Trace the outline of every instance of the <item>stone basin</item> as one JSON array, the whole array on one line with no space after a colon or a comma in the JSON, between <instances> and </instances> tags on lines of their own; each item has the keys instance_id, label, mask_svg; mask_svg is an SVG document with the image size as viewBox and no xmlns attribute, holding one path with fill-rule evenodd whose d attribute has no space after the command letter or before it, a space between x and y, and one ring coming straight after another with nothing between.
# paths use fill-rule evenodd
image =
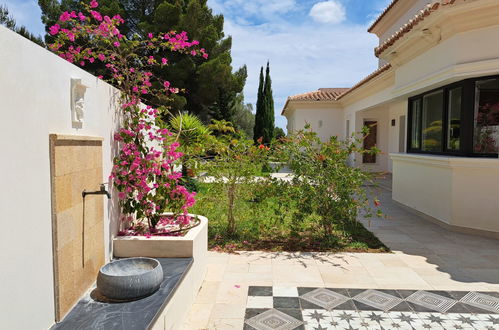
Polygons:
<instances>
[{"instance_id":1,"label":"stone basin","mask_svg":"<svg viewBox=\"0 0 499 330\"><path fill-rule=\"evenodd\" d=\"M163 270L158 260L152 258L138 257L134 258L120 259L107 264L100 269L97 279L97 288L102 295L109 299L113 300L124 301L138 299L150 295L158 290L163 279Z\"/></svg>"}]
</instances>

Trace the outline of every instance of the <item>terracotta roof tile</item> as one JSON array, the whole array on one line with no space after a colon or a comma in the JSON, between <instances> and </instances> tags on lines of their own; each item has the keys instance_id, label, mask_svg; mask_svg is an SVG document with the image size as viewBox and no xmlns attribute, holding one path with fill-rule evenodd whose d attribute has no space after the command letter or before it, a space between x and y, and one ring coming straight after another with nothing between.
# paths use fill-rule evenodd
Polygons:
<instances>
[{"instance_id":1,"label":"terracotta roof tile","mask_svg":"<svg viewBox=\"0 0 499 330\"><path fill-rule=\"evenodd\" d=\"M368 32L371 32L374 28L384 17L400 0L393 0L386 8L371 25L368 29Z\"/></svg>"},{"instance_id":2,"label":"terracotta roof tile","mask_svg":"<svg viewBox=\"0 0 499 330\"><path fill-rule=\"evenodd\" d=\"M336 101L341 95L349 90L349 88L320 88L316 91L299 94L292 96L288 97L285 105L280 115L284 115L286 108L290 101L314 101L318 102L323 101Z\"/></svg>"},{"instance_id":3,"label":"terracotta roof tile","mask_svg":"<svg viewBox=\"0 0 499 330\"><path fill-rule=\"evenodd\" d=\"M340 95L349 90L349 88L320 88L319 90L311 92L304 93L288 97L288 100L295 101L333 101L337 99Z\"/></svg>"},{"instance_id":4,"label":"terracotta roof tile","mask_svg":"<svg viewBox=\"0 0 499 330\"><path fill-rule=\"evenodd\" d=\"M455 4L457 0L438 0L434 2L427 5L420 11L410 20L384 42L379 46L375 48L375 55L378 56L391 46L396 43L399 39L412 30L420 23L433 13L443 7L446 6ZM467 0L460 0L465 1Z\"/></svg>"},{"instance_id":5,"label":"terracotta roof tile","mask_svg":"<svg viewBox=\"0 0 499 330\"><path fill-rule=\"evenodd\" d=\"M385 64L385 65L381 67L363 79L347 91L340 95L337 99L338 100L349 94L362 86L373 79L379 76L383 73L387 71L392 68L391 64Z\"/></svg>"}]
</instances>

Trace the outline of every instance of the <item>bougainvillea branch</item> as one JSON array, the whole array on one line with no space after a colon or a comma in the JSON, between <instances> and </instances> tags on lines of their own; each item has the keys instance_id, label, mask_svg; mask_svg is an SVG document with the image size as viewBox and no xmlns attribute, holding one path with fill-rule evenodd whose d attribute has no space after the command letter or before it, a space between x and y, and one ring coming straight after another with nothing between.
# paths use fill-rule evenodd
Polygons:
<instances>
[{"instance_id":1,"label":"bougainvillea branch","mask_svg":"<svg viewBox=\"0 0 499 330\"><path fill-rule=\"evenodd\" d=\"M164 126L160 118L164 108L155 108L141 104L144 95L165 96L180 92L169 81L157 79L153 73L155 69L168 65L167 54L173 52L183 53L187 56L201 56L207 59L208 55L199 45L198 41L189 41L186 32L177 33L173 31L154 35L150 33L144 38L137 36L129 38L121 33L119 28L125 21L118 15L111 17L103 15L97 10L99 3L93 0L88 4L84 4L84 12L63 12L58 23L49 28L49 33L55 37L55 42L48 47L62 58L81 67L100 61L106 69L106 75L98 77L106 80L121 90L122 127L114 136L120 147L110 176L117 191L124 219L132 225L132 234L164 233L164 228L175 228L189 225L188 209L195 203L194 194L178 183L182 173L175 171L175 163L183 155L176 149L180 146ZM162 216L166 212L173 212L173 217Z\"/></svg>"}]
</instances>

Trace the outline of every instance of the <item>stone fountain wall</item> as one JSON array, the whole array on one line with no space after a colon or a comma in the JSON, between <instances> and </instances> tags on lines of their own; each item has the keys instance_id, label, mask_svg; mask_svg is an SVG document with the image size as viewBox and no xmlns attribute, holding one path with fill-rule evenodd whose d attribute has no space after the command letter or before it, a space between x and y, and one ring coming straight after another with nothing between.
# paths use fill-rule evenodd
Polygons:
<instances>
[{"instance_id":1,"label":"stone fountain wall","mask_svg":"<svg viewBox=\"0 0 499 330\"><path fill-rule=\"evenodd\" d=\"M82 196L82 190L92 191L99 190L99 186L103 181L102 148L102 138L50 134L50 143L52 201L54 276L55 302L56 320L59 321L65 316L84 293L94 282L99 269L105 262L104 237L104 222L103 195L87 195L84 200Z\"/></svg>"}]
</instances>

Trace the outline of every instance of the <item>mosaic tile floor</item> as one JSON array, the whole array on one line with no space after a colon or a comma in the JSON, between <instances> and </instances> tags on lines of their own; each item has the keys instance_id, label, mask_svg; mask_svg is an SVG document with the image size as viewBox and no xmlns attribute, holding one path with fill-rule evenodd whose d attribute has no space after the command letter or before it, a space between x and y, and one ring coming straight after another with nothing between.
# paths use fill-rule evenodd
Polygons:
<instances>
[{"instance_id":1,"label":"mosaic tile floor","mask_svg":"<svg viewBox=\"0 0 499 330\"><path fill-rule=\"evenodd\" d=\"M265 286L249 286L245 317L245 330L316 330L329 329L333 330L348 329L462 329L499 329L499 293L494 292L392 290L341 289L321 288Z\"/></svg>"}]
</instances>

